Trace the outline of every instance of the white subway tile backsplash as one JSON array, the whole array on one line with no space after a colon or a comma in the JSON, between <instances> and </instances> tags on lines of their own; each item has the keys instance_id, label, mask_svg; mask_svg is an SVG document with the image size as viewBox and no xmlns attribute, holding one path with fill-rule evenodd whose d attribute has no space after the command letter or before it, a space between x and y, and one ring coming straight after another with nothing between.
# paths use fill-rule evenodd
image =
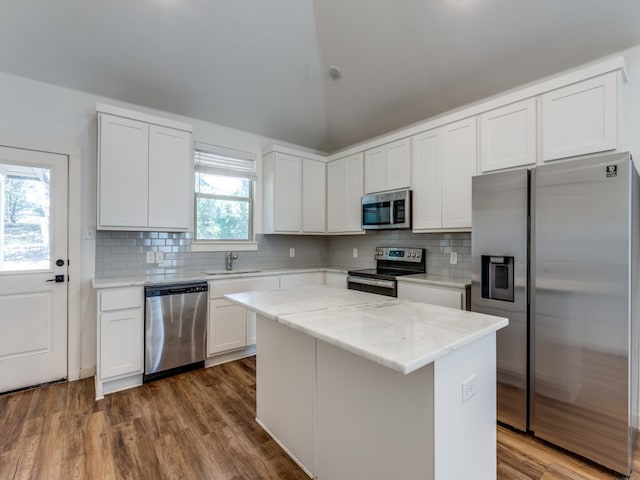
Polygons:
<instances>
[{"instance_id":1,"label":"white subway tile backsplash","mask_svg":"<svg viewBox=\"0 0 640 480\"><path fill-rule=\"evenodd\" d=\"M238 251L239 258L233 263L237 269L258 269L327 266L356 269L375 267L374 253L377 246L394 246L421 247L427 249L427 272L469 279L471 275L471 233L418 234L402 231L378 232L369 232L363 235L331 236L257 235L258 251ZM192 233L142 232L127 232L97 231L96 236L96 278L123 276L141 276L145 275L191 273L225 268L225 252L191 252ZM159 265L146 263L146 251L165 251L165 261ZM449 254L452 250L458 253L458 265L449 265ZM291 258L288 251L293 246L296 250L296 256ZM358 248L358 257L353 259L353 248Z\"/></svg>"}]
</instances>

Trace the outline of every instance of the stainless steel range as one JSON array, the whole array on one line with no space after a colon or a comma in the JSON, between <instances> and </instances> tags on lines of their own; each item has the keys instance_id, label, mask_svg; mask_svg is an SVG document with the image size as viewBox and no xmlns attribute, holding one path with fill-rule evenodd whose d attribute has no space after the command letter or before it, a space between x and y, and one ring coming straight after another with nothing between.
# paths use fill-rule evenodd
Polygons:
<instances>
[{"instance_id":1,"label":"stainless steel range","mask_svg":"<svg viewBox=\"0 0 640 480\"><path fill-rule=\"evenodd\" d=\"M348 289L356 290L384 295L393 297L397 297L397 284L396 277L399 276L426 272L426 250L422 248L392 247L377 247L375 252L376 268L348 272Z\"/></svg>"}]
</instances>

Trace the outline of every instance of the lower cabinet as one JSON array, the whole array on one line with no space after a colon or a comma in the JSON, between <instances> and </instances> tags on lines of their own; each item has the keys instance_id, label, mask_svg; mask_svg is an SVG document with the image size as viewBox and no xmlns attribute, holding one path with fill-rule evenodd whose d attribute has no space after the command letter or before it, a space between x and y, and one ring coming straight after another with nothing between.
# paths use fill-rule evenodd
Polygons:
<instances>
[{"instance_id":1,"label":"lower cabinet","mask_svg":"<svg viewBox=\"0 0 640 480\"><path fill-rule=\"evenodd\" d=\"M126 287L120 288L102 289L98 291L97 365L96 380L96 398L102 398L104 393L109 393L140 384L144 367L144 300L142 287Z\"/></svg>"},{"instance_id":2,"label":"lower cabinet","mask_svg":"<svg viewBox=\"0 0 640 480\"><path fill-rule=\"evenodd\" d=\"M211 357L221 353L239 349L256 343L255 314L247 311L243 308L223 299L223 295L254 290L270 290L279 288L279 276L268 277L243 278L214 281L209 281L209 303L207 337L207 356Z\"/></svg>"},{"instance_id":3,"label":"lower cabinet","mask_svg":"<svg viewBox=\"0 0 640 480\"><path fill-rule=\"evenodd\" d=\"M469 294L469 286L462 288L439 286L398 281L398 298L411 301L426 303L458 309L469 310L470 295Z\"/></svg>"},{"instance_id":4,"label":"lower cabinet","mask_svg":"<svg viewBox=\"0 0 640 480\"><path fill-rule=\"evenodd\" d=\"M246 310L242 307L230 303L223 299L215 299L209 301L209 309L208 313L209 329L207 340L207 354L210 355L247 346L247 331Z\"/></svg>"}]
</instances>

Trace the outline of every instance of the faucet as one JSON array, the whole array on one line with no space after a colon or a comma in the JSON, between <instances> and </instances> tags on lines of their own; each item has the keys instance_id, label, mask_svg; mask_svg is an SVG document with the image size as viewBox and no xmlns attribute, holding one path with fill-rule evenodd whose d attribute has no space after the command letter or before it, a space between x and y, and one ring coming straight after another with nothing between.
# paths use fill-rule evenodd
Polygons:
<instances>
[{"instance_id":1,"label":"faucet","mask_svg":"<svg viewBox=\"0 0 640 480\"><path fill-rule=\"evenodd\" d=\"M233 260L237 259L238 255L237 254L233 252L229 252L226 256L226 270L231 272L233 264Z\"/></svg>"}]
</instances>

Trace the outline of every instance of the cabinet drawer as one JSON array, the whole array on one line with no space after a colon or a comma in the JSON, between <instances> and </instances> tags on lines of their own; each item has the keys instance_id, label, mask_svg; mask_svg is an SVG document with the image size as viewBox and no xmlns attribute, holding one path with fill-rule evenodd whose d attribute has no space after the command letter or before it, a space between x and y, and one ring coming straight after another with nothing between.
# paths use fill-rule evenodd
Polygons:
<instances>
[{"instance_id":1,"label":"cabinet drawer","mask_svg":"<svg viewBox=\"0 0 640 480\"><path fill-rule=\"evenodd\" d=\"M209 298L212 299L221 298L227 294L255 290L263 290L278 289L278 277L258 277L256 278L243 278L226 280L214 281L209 281Z\"/></svg>"},{"instance_id":2,"label":"cabinet drawer","mask_svg":"<svg viewBox=\"0 0 640 480\"><path fill-rule=\"evenodd\" d=\"M141 288L118 288L114 289L104 290L100 291L100 310L104 312L109 311L136 308L141 308L143 305L143 297Z\"/></svg>"}]
</instances>

